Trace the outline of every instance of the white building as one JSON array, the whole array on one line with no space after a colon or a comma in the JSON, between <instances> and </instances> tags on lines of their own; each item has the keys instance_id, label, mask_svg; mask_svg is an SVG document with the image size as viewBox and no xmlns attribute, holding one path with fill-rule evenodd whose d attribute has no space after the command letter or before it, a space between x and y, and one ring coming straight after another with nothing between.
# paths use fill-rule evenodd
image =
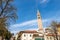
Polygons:
<instances>
[{"instance_id":1,"label":"white building","mask_svg":"<svg viewBox=\"0 0 60 40\"><path fill-rule=\"evenodd\" d=\"M21 40L35 40L33 38L33 34L38 32L35 31L20 31L23 32L21 36Z\"/></svg>"},{"instance_id":2,"label":"white building","mask_svg":"<svg viewBox=\"0 0 60 40\"><path fill-rule=\"evenodd\" d=\"M22 40L34 40L39 39L43 39L43 38L42 34L34 30L25 30L27 31L23 31L19 32L23 34L20 36L20 38Z\"/></svg>"}]
</instances>

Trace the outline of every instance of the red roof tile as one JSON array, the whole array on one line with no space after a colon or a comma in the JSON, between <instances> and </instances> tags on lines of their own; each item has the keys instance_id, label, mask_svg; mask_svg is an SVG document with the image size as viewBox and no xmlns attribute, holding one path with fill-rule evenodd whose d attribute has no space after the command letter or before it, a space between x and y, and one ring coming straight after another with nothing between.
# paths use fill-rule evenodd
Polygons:
<instances>
[{"instance_id":1,"label":"red roof tile","mask_svg":"<svg viewBox=\"0 0 60 40\"><path fill-rule=\"evenodd\" d=\"M19 32L26 33L39 33L37 31L33 30L27 30L25 31L21 31Z\"/></svg>"}]
</instances>

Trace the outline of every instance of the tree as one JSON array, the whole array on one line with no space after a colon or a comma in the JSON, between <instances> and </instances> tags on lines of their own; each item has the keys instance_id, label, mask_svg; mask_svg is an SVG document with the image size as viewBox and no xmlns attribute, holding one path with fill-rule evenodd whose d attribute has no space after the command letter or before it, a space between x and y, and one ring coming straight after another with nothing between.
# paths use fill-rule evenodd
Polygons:
<instances>
[{"instance_id":1,"label":"tree","mask_svg":"<svg viewBox=\"0 0 60 40\"><path fill-rule=\"evenodd\" d=\"M13 35L4 27L0 27L0 36L1 36L6 39L11 39L9 38Z\"/></svg>"},{"instance_id":2,"label":"tree","mask_svg":"<svg viewBox=\"0 0 60 40\"><path fill-rule=\"evenodd\" d=\"M60 23L53 21L52 20L51 27L55 35L54 38L56 38L56 40L58 40L58 32L57 28L59 24L60 26Z\"/></svg>"},{"instance_id":3,"label":"tree","mask_svg":"<svg viewBox=\"0 0 60 40\"><path fill-rule=\"evenodd\" d=\"M7 30L5 33L5 37L4 38L9 40L11 38L12 34L11 35L10 31Z\"/></svg>"},{"instance_id":4,"label":"tree","mask_svg":"<svg viewBox=\"0 0 60 40\"><path fill-rule=\"evenodd\" d=\"M18 18L16 13L16 9L14 5L12 4L13 2L13 0L0 0L0 27L5 28L5 30L8 26L9 28L9 24L10 26L11 22L16 21L17 17ZM0 33L4 36L2 33L5 33L4 29L3 32L1 28L0 32L1 31ZM7 31L6 31L6 32L10 33Z\"/></svg>"},{"instance_id":5,"label":"tree","mask_svg":"<svg viewBox=\"0 0 60 40\"><path fill-rule=\"evenodd\" d=\"M12 22L9 21L13 20L14 22L17 18L16 12L16 8L12 5L13 0L0 0L0 21L1 19L0 23L7 25L6 26Z\"/></svg>"}]
</instances>

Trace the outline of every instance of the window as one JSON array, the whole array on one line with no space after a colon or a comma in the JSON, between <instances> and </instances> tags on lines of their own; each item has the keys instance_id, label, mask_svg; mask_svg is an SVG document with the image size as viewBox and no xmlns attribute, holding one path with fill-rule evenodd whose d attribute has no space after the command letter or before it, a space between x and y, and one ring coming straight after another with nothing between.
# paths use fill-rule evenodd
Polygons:
<instances>
[{"instance_id":1,"label":"window","mask_svg":"<svg viewBox=\"0 0 60 40\"><path fill-rule=\"evenodd\" d=\"M52 40L52 37L50 37L50 40Z\"/></svg>"},{"instance_id":2,"label":"window","mask_svg":"<svg viewBox=\"0 0 60 40\"><path fill-rule=\"evenodd\" d=\"M49 40L48 36L47 39Z\"/></svg>"},{"instance_id":3,"label":"window","mask_svg":"<svg viewBox=\"0 0 60 40\"><path fill-rule=\"evenodd\" d=\"M26 37L25 33L24 36L25 37Z\"/></svg>"},{"instance_id":4,"label":"window","mask_svg":"<svg viewBox=\"0 0 60 40\"><path fill-rule=\"evenodd\" d=\"M32 36L30 33L30 38Z\"/></svg>"}]
</instances>

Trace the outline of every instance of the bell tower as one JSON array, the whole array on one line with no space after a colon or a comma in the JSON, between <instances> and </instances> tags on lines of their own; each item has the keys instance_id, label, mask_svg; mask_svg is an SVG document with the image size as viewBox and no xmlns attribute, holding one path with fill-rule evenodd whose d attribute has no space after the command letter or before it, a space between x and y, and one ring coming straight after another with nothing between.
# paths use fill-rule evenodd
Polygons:
<instances>
[{"instance_id":1,"label":"bell tower","mask_svg":"<svg viewBox=\"0 0 60 40\"><path fill-rule=\"evenodd\" d=\"M37 10L37 16L38 28L38 32L43 33L43 28L42 21L39 10Z\"/></svg>"}]
</instances>

